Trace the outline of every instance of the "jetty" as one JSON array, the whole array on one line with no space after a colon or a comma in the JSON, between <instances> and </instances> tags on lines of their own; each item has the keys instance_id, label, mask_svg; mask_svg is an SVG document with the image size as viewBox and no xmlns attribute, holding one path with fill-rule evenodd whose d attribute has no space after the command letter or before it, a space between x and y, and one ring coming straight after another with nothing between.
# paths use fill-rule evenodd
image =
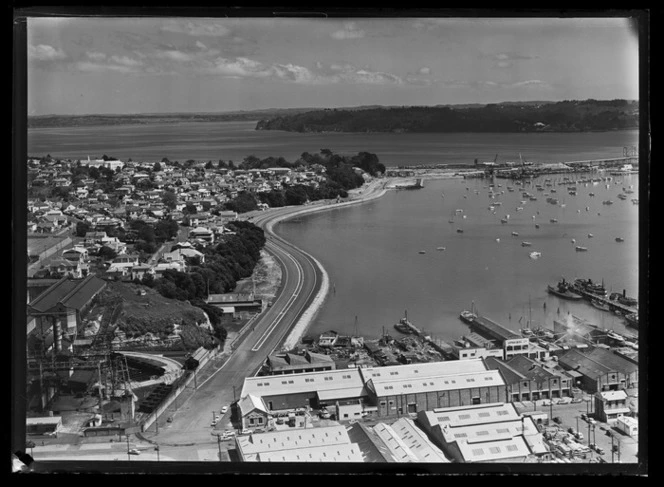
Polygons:
<instances>
[{"instance_id":1,"label":"jetty","mask_svg":"<svg viewBox=\"0 0 664 487\"><path fill-rule=\"evenodd\" d=\"M614 300L611 300L604 296L598 295L587 291L579 287L577 287L573 290L577 293L582 295L586 300L590 301L594 300L598 302L602 305L606 305L611 312L620 311L623 315L634 314L638 314L638 308L628 306Z\"/></svg>"}]
</instances>

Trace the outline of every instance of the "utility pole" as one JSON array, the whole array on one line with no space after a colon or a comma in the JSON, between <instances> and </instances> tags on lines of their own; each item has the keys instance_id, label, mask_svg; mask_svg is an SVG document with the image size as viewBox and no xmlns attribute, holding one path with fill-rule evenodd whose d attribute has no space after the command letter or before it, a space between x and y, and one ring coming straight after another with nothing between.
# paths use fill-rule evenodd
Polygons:
<instances>
[{"instance_id":1,"label":"utility pole","mask_svg":"<svg viewBox=\"0 0 664 487\"><path fill-rule=\"evenodd\" d=\"M614 436L615 435L611 434L611 441L612 445L611 447L612 459L612 463L615 463L615 451L614 440Z\"/></svg>"},{"instance_id":2,"label":"utility pole","mask_svg":"<svg viewBox=\"0 0 664 487\"><path fill-rule=\"evenodd\" d=\"M127 451L128 461L130 461L131 460L131 456L129 452L129 433L126 434L127 447Z\"/></svg>"},{"instance_id":3,"label":"utility pole","mask_svg":"<svg viewBox=\"0 0 664 487\"><path fill-rule=\"evenodd\" d=\"M577 426L576 431L579 432L579 416L576 416L576 424Z\"/></svg>"},{"instance_id":4,"label":"utility pole","mask_svg":"<svg viewBox=\"0 0 664 487\"><path fill-rule=\"evenodd\" d=\"M219 460L221 463L222 458L221 449L221 443L220 436L218 433L217 436Z\"/></svg>"},{"instance_id":5,"label":"utility pole","mask_svg":"<svg viewBox=\"0 0 664 487\"><path fill-rule=\"evenodd\" d=\"M153 449L157 452L158 463L160 460L160 449L158 445Z\"/></svg>"}]
</instances>

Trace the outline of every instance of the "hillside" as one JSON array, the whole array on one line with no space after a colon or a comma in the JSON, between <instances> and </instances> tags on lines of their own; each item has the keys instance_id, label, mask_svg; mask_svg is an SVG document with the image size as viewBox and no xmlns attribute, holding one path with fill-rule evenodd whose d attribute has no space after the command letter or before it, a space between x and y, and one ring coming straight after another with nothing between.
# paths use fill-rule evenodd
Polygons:
<instances>
[{"instance_id":1,"label":"hillside","mask_svg":"<svg viewBox=\"0 0 664 487\"><path fill-rule=\"evenodd\" d=\"M417 132L421 133L452 132L532 132L539 131L562 132L601 131L638 128L638 102L623 100L600 101L596 100L525 103L509 102L482 106L392 107L372 108L361 110L327 109L262 119L258 123L255 130L277 130L301 132Z\"/></svg>"}]
</instances>

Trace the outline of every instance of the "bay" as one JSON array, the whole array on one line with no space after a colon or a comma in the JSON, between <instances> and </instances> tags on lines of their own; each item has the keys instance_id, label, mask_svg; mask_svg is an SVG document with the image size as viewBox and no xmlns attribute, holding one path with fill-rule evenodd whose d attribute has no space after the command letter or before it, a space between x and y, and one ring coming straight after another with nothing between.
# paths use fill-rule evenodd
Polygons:
<instances>
[{"instance_id":1,"label":"bay","mask_svg":"<svg viewBox=\"0 0 664 487\"><path fill-rule=\"evenodd\" d=\"M608 183L579 185L576 197L568 195L565 186L554 185L555 195L565 207L551 205L533 185L544 184L544 177L536 179L524 189L538 197L537 201L523 202L521 190L506 192L507 180L496 179L494 191L505 191L491 200L487 180L428 180L422 190L389 192L380 199L358 206L324 212L281 223L276 229L277 233L315 256L329 273L332 291L308 332L314 336L328 329L350 334L355 332L355 316L359 335L378 338L384 332L398 335L393 326L406 312L413 323L434 337L450 341L468 333L468 327L459 320L459 313L474 304L480 313L516 331L532 320L531 325L553 329L553 320L566 319L568 313L584 318L601 327L637 336L636 330L625 327L623 319L613 314L598 310L586 302L569 302L548 294L545 288L563 277L570 279L581 277L604 282L608 290L638 297L639 274L638 237L639 206L617 198L623 187L631 187L638 196L638 175L630 175ZM528 254L533 251L541 252L541 257L533 261ZM587 246L588 252L576 252L576 245ZM455 223L449 222L456 209L464 210L454 217ZM497 201L495 214L487 207ZM614 205L602 205L606 199L614 200ZM522 241L532 242L532 247L522 247ZM614 240L619 236L625 239L621 244ZM507 225L499 221L508 215Z\"/></svg>"},{"instance_id":2,"label":"bay","mask_svg":"<svg viewBox=\"0 0 664 487\"><path fill-rule=\"evenodd\" d=\"M95 126L29 129L27 138L28 154L32 156L50 155L57 158L83 159L100 157L104 154L126 160L149 162L161 161L165 157L172 161L185 161L190 159L204 161L232 160L237 164L250 154L260 158L272 156L294 161L304 152L317 153L324 147L342 155L352 155L365 151L377 154L380 161L387 166L426 164L473 164L476 158L480 161L519 161L520 156L526 160L537 162L559 162L605 158L622 157L624 146L638 146L638 130L607 132L561 133L446 133L442 134L382 133L302 133L279 131L255 131L256 122L188 122L165 124Z\"/></svg>"}]
</instances>

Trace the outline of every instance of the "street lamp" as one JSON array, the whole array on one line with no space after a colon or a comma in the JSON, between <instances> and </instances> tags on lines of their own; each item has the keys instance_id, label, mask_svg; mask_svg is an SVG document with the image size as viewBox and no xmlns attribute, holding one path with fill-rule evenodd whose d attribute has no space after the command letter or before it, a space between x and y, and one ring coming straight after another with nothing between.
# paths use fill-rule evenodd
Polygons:
<instances>
[{"instance_id":1,"label":"street lamp","mask_svg":"<svg viewBox=\"0 0 664 487\"><path fill-rule=\"evenodd\" d=\"M160 449L158 445L154 447L154 449L157 453L157 457L159 463L160 460Z\"/></svg>"}]
</instances>

